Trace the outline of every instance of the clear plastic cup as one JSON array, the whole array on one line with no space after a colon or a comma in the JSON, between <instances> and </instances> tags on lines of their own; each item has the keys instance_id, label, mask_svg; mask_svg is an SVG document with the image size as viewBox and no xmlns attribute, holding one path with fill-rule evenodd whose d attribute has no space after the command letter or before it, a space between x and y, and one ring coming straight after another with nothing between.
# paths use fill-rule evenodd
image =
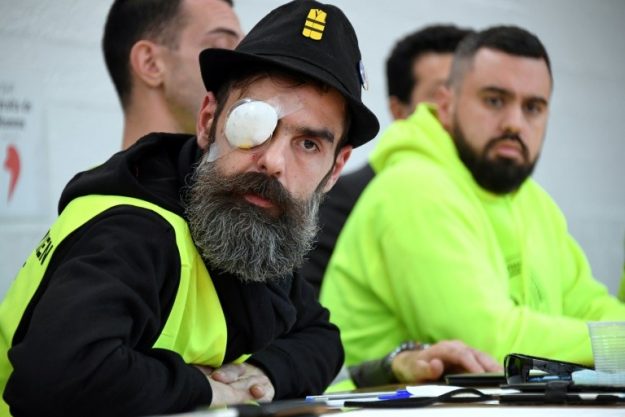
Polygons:
<instances>
[{"instance_id":1,"label":"clear plastic cup","mask_svg":"<svg viewBox=\"0 0 625 417\"><path fill-rule=\"evenodd\" d=\"M615 321L609 322L590 322L588 323L594 361L596 371L612 373L621 373L625 372L625 321Z\"/></svg>"}]
</instances>

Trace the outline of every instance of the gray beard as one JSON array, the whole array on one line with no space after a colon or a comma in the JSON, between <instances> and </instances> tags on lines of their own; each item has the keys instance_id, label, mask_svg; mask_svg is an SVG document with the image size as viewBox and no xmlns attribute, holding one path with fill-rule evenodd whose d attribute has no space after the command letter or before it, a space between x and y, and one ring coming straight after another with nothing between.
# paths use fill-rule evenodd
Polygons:
<instances>
[{"instance_id":1,"label":"gray beard","mask_svg":"<svg viewBox=\"0 0 625 417\"><path fill-rule=\"evenodd\" d=\"M321 191L315 191L310 201L296 200L276 179L260 173L247 173L225 176L217 168L215 162L208 162L204 158L193 174L193 181L186 194L185 208L192 237L205 262L212 267L236 275L242 282L265 282L282 278L289 275L303 264L305 255L311 248L318 229L317 215L322 196ZM273 202L281 211L275 216L264 209L248 202L242 197L250 191Z\"/></svg>"}]
</instances>

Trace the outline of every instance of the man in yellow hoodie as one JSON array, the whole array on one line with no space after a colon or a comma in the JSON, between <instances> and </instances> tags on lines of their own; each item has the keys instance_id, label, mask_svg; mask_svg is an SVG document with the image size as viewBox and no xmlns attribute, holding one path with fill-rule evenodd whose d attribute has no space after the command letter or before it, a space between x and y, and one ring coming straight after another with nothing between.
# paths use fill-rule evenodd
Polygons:
<instances>
[{"instance_id":1,"label":"man in yellow hoodie","mask_svg":"<svg viewBox=\"0 0 625 417\"><path fill-rule=\"evenodd\" d=\"M375 176L363 193L343 229L325 275L321 296L322 303L330 308L333 322L341 327L347 365L380 356L404 340L435 341L456 338L501 360L507 353L517 352L589 364L592 357L586 322L593 320L625 320L625 306L609 295L605 287L594 280L584 254L568 232L565 219L555 203L530 176L540 153L546 128L553 82L548 54L538 38L520 27L493 27L464 38L456 51L448 85L441 90L437 100L438 110L422 104L409 119L396 122L385 132L370 159Z\"/></svg>"}]
</instances>

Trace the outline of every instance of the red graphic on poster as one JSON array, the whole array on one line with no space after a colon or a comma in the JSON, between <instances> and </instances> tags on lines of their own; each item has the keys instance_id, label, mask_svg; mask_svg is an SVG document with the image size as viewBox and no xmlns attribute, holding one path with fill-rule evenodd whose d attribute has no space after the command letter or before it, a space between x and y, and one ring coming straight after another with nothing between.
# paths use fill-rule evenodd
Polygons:
<instances>
[{"instance_id":1,"label":"red graphic on poster","mask_svg":"<svg viewBox=\"0 0 625 417\"><path fill-rule=\"evenodd\" d=\"M8 144L6 151L6 157L4 163L4 168L10 173L10 178L7 201L10 201L12 197L14 191L20 174L20 161L19 154L17 149L13 144Z\"/></svg>"}]
</instances>

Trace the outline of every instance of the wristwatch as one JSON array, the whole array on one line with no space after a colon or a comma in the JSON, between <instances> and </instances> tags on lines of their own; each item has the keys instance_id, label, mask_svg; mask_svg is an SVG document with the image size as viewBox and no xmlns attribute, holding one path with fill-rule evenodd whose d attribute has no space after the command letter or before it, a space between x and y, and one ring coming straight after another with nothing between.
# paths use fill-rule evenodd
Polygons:
<instances>
[{"instance_id":1,"label":"wristwatch","mask_svg":"<svg viewBox=\"0 0 625 417\"><path fill-rule=\"evenodd\" d=\"M423 350L429 347L429 344L423 344L418 342L412 341L404 341L384 357L382 365L389 378L393 382L398 382L393 372L392 367L392 363L395 357L400 353L406 351L416 351Z\"/></svg>"},{"instance_id":2,"label":"wristwatch","mask_svg":"<svg viewBox=\"0 0 625 417\"><path fill-rule=\"evenodd\" d=\"M350 377L354 383L358 388L385 385L399 382L392 371L392 363L394 358L400 353L407 350L423 350L430 346L429 344L424 344L412 341L408 341L402 343L385 356L381 358L367 361L357 364L348 366L347 369Z\"/></svg>"}]
</instances>

